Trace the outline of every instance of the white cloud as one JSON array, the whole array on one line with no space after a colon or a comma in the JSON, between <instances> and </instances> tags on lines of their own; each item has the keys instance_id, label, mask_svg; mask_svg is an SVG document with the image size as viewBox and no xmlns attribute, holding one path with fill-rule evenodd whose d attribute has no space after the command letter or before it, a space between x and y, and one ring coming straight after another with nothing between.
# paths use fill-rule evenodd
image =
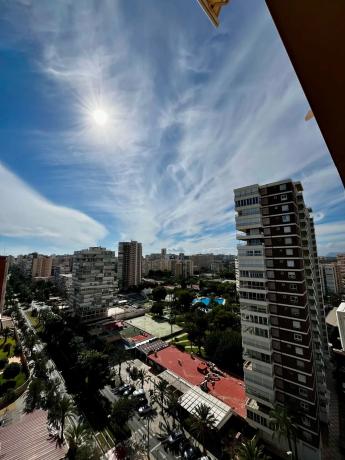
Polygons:
<instances>
[{"instance_id":1,"label":"white cloud","mask_svg":"<svg viewBox=\"0 0 345 460\"><path fill-rule=\"evenodd\" d=\"M104 226L85 214L76 210L56 205L50 202L32 189L8 170L0 162L0 189L1 203L0 236L13 238L13 248L23 247L17 242L21 239L32 239L39 245L43 240L52 248L74 249L96 244L100 240L104 238L107 232Z\"/></svg>"},{"instance_id":2,"label":"white cloud","mask_svg":"<svg viewBox=\"0 0 345 460\"><path fill-rule=\"evenodd\" d=\"M330 213L345 212L341 185L315 121L305 123L304 118L308 105L270 18L264 7L255 6L256 13L238 21L239 8L235 2L224 17L221 34L209 30L201 14L199 24L187 14L188 20L180 17L180 11L171 6L144 8L138 16L131 15L131 22L123 11L125 2L103 1L101 6L92 2L61 2L58 7L45 9L38 3L33 3L27 19L31 33L41 45L40 70L57 84L57 91L70 102L66 106L66 116L74 120L70 130L53 135L51 141L44 135L44 160L58 166L68 166L68 173L61 181L69 186L89 209L104 212L114 222L119 238L132 238L143 242L145 252L163 247L182 247L189 252L207 251L226 252L235 250L234 230L233 189L245 185L270 182L288 177L303 180L307 204L313 206L318 221L327 221ZM110 114L109 130L97 130L89 122L89 112L97 105L103 105ZM328 239L339 248L344 247L340 240L334 240L331 232L321 241L324 249ZM54 229L45 227L42 231L54 238ZM235 22L242 26L233 28Z\"/></svg>"}]
</instances>

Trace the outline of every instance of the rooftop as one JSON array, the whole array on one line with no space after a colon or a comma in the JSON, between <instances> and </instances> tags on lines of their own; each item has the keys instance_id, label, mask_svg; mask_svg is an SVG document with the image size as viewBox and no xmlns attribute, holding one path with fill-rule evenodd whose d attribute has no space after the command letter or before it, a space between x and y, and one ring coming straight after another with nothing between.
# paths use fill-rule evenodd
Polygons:
<instances>
[{"instance_id":1,"label":"rooftop","mask_svg":"<svg viewBox=\"0 0 345 460\"><path fill-rule=\"evenodd\" d=\"M222 401L236 413L242 417L246 416L245 402L247 398L245 394L244 383L241 379L234 377L222 372L222 375L210 371L209 364L203 360L197 357L181 351L173 346L169 346L155 353L150 354L148 358L158 364L162 367L171 371L179 377L192 384L198 386L206 380L207 375L197 370L205 368L209 373L210 379L207 383L208 393Z\"/></svg>"},{"instance_id":2,"label":"rooftop","mask_svg":"<svg viewBox=\"0 0 345 460\"><path fill-rule=\"evenodd\" d=\"M1 460L21 460L25 459L46 460L59 460L65 457L66 452L65 448L56 447L56 441L48 438L47 423L47 412L41 410L37 410L31 413L23 415L20 421L4 427L0 428Z\"/></svg>"}]
</instances>

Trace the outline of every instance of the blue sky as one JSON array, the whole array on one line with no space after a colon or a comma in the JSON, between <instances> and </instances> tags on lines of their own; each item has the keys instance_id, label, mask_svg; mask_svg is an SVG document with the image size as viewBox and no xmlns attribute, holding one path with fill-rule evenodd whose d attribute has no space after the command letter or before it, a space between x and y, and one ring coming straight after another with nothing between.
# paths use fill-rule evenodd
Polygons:
<instances>
[{"instance_id":1,"label":"blue sky","mask_svg":"<svg viewBox=\"0 0 345 460\"><path fill-rule=\"evenodd\" d=\"M306 202L314 208L320 255L344 250L345 210L343 187L315 121L304 122L309 106L264 3L256 0L234 0L222 12L222 23L219 30L214 29L195 0L130 0L71 0L49 1L14 0L0 3L0 252L19 254L35 250L46 253L62 253L100 244L115 250L118 240L135 239L142 241L145 254L166 247L173 251L235 253L233 189L248 184L270 182L289 177L303 182ZM103 127L95 123L91 114L100 109L107 113L108 121Z\"/></svg>"}]
</instances>

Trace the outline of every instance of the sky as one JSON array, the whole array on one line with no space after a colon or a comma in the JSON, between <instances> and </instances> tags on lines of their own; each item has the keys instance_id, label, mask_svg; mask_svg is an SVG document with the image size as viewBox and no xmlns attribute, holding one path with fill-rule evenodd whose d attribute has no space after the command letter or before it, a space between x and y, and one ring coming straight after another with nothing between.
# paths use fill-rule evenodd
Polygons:
<instances>
[{"instance_id":1,"label":"sky","mask_svg":"<svg viewBox=\"0 0 345 460\"><path fill-rule=\"evenodd\" d=\"M345 212L344 189L315 120L304 121L309 106L264 2L255 0L234 0L222 10L220 29L213 27L195 0L60 0L56 3L49 0L0 1L0 253L17 255L37 251L43 253L67 253L99 244L115 251L118 241L134 239L142 242L144 253L158 252L163 246L172 252L236 253L233 188L257 183L261 184L288 178L302 181L306 203L314 209L319 254L326 255L345 250Z\"/></svg>"}]
</instances>

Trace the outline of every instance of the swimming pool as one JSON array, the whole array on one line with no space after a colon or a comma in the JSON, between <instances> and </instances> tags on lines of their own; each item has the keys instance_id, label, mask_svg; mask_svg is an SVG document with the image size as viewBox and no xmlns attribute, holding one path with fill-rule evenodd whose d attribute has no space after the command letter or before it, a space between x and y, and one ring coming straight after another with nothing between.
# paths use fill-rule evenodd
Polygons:
<instances>
[{"instance_id":1,"label":"swimming pool","mask_svg":"<svg viewBox=\"0 0 345 460\"><path fill-rule=\"evenodd\" d=\"M192 303L193 305L197 303L202 303L207 307L208 307L211 301L211 298L209 297L201 297L199 298L193 299ZM225 303L225 299L221 297L217 297L213 299L216 302L220 305L224 305Z\"/></svg>"}]
</instances>

